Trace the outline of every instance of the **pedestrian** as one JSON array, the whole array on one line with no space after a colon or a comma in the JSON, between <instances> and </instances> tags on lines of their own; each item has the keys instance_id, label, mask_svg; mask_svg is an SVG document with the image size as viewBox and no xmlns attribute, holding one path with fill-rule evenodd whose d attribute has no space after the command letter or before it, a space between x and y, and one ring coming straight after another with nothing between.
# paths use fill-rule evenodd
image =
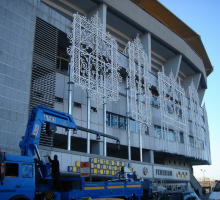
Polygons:
<instances>
[{"instance_id":1,"label":"pedestrian","mask_svg":"<svg viewBox=\"0 0 220 200\"><path fill-rule=\"evenodd\" d=\"M53 181L54 189L55 191L62 190L61 182L60 180L60 176L59 163L57 155L54 155L54 160L51 159L49 155L47 155L50 163L52 164L52 169Z\"/></svg>"},{"instance_id":2,"label":"pedestrian","mask_svg":"<svg viewBox=\"0 0 220 200\"><path fill-rule=\"evenodd\" d=\"M204 197L206 195L206 191L203 187L202 192Z\"/></svg>"},{"instance_id":3,"label":"pedestrian","mask_svg":"<svg viewBox=\"0 0 220 200\"><path fill-rule=\"evenodd\" d=\"M196 191L197 196L200 196L199 191L197 188Z\"/></svg>"}]
</instances>

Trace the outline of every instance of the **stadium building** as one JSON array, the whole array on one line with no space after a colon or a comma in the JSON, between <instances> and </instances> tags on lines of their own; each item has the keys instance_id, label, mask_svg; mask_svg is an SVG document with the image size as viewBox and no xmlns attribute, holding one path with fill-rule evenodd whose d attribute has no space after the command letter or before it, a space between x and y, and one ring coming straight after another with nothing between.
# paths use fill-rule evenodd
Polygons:
<instances>
[{"instance_id":1,"label":"stadium building","mask_svg":"<svg viewBox=\"0 0 220 200\"><path fill-rule=\"evenodd\" d=\"M103 137L97 138L96 135L81 131L74 133L58 128L56 134L52 137L47 136L42 129L39 149L41 156L57 154L60 162L60 170L63 175L80 176L80 162L91 162L92 179L98 181L108 180L124 166L128 167L139 175L144 181L151 180L153 186L175 187L198 188L198 183L193 175L192 165L206 165L211 163L210 140L206 107L202 103L207 86L207 77L214 70L199 35L156 0L0 0L0 147L2 151L12 154L20 154L19 142L25 132L29 114L33 106L42 105L71 114L77 125L120 138L120 150L114 140Z\"/></svg>"}]
</instances>

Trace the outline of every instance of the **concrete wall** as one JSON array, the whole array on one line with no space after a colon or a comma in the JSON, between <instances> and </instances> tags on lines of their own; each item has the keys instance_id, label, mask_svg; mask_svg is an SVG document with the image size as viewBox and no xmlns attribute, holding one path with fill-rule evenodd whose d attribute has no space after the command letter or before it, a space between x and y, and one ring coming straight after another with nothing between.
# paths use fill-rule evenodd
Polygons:
<instances>
[{"instance_id":1,"label":"concrete wall","mask_svg":"<svg viewBox=\"0 0 220 200\"><path fill-rule=\"evenodd\" d=\"M0 3L0 68L0 146L2 150L14 154L20 154L19 144L20 138L24 135L28 118L32 64L36 16L40 18L54 26L58 29L66 33L70 32L71 28L71 22L53 10L48 7L38 0L1 0ZM175 34L136 6L132 2L123 0L119 1L111 1L105 0L106 3L120 10L134 21L162 39L184 54L198 67L204 68L201 60L187 44ZM73 101L83 104L81 108L73 108L73 117L78 125L86 127L87 123L86 112L86 94L79 88L74 87ZM68 113L68 77L57 72L56 95L64 100L62 104L58 103L55 104L55 109ZM162 140L154 137L154 125L151 125L149 135L143 135L143 148L155 150L161 150L162 144ZM107 104L107 111L126 116L126 98L122 95L117 103L111 103ZM102 109L96 113L91 113L91 129L103 132L103 116ZM120 138L122 144L127 145L127 135L126 130L122 130L114 128L107 127L107 133ZM157 125L160 126L160 112L158 108L153 108L153 124ZM135 147L139 147L139 133L131 133L131 145ZM126 67L128 62L126 56L120 55L120 65ZM125 79L120 84L120 93L125 94ZM157 86L157 78L151 75L152 82ZM177 147L170 141L172 147L171 151L175 152ZM181 154L184 150L184 148L180 144L179 150ZM87 135L79 133L83 138ZM93 101L91 101L91 106L95 106ZM149 22L146 25L145 21Z\"/></svg>"},{"instance_id":2,"label":"concrete wall","mask_svg":"<svg viewBox=\"0 0 220 200\"><path fill-rule=\"evenodd\" d=\"M140 26L148 32L164 41L166 43L187 57L199 70L203 75L206 81L206 75L204 67L202 60L188 44L176 34L146 12L138 7L138 6L131 1L123 0L117 1L119 0L103 0L107 5L118 11L122 14L124 15L139 26Z\"/></svg>"},{"instance_id":3,"label":"concrete wall","mask_svg":"<svg viewBox=\"0 0 220 200\"><path fill-rule=\"evenodd\" d=\"M9 153L19 153L19 147L18 145L22 135L24 135L28 118L30 87L32 65L33 45L34 41L35 23L37 10L36 6L31 5L31 4L21 0L15 1L1 0L0 3L0 76L0 146L3 151L7 151Z\"/></svg>"},{"instance_id":4,"label":"concrete wall","mask_svg":"<svg viewBox=\"0 0 220 200\"><path fill-rule=\"evenodd\" d=\"M0 3L0 78L0 146L3 151L14 154L20 154L19 142L24 134L26 129L27 120L28 122L31 77L35 29L36 17L38 17L46 21L60 30L67 33L71 30L71 22L38 0L30 0L26 1L22 0L1 0Z\"/></svg>"}]
</instances>

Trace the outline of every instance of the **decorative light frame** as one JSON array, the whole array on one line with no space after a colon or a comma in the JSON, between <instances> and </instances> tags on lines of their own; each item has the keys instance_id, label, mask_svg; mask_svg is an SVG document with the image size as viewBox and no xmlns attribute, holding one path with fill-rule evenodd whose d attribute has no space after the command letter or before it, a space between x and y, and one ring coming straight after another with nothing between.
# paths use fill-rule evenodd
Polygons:
<instances>
[{"instance_id":1,"label":"decorative light frame","mask_svg":"<svg viewBox=\"0 0 220 200\"><path fill-rule=\"evenodd\" d=\"M206 144L206 151L207 155L205 156L207 156L207 160L211 163L211 158L210 143L210 138L209 134L210 136L209 131L208 118L206 108L204 103L203 108L204 115L205 127L205 131L204 140Z\"/></svg>"},{"instance_id":2,"label":"decorative light frame","mask_svg":"<svg viewBox=\"0 0 220 200\"><path fill-rule=\"evenodd\" d=\"M169 144L168 145L169 140L169 136L168 134L171 126L175 134L176 140L177 142L179 135L180 132L183 132L186 139L186 135L188 135L188 122L186 108L185 89L180 85L180 81L178 84L171 70L169 76L165 76L164 70L164 68L162 72L158 72L158 84L159 100L160 104L161 120L161 125L163 144L163 150L166 151L170 151ZM169 110L167 104L171 105L171 110Z\"/></svg>"},{"instance_id":3,"label":"decorative light frame","mask_svg":"<svg viewBox=\"0 0 220 200\"><path fill-rule=\"evenodd\" d=\"M199 96L196 88L192 79L190 86L189 87L189 105L191 112L192 127L192 131L194 138L194 146L196 150L194 155L196 158L200 158L202 159L204 155L202 155L201 151L203 144L202 133L200 125L201 124L200 117L199 112L200 114L200 107Z\"/></svg>"},{"instance_id":4,"label":"decorative light frame","mask_svg":"<svg viewBox=\"0 0 220 200\"><path fill-rule=\"evenodd\" d=\"M129 64L126 70L128 75L128 83L130 91L129 90L130 96L130 114L133 119L139 124L139 128L144 127L150 126L152 123L152 118L151 101L152 95L150 89L149 89L151 85L150 83L150 79L149 74L150 69L148 57L144 50L138 35L137 36L132 42L129 41L126 46L124 52L124 54L128 56L129 58Z\"/></svg>"},{"instance_id":5,"label":"decorative light frame","mask_svg":"<svg viewBox=\"0 0 220 200\"><path fill-rule=\"evenodd\" d=\"M95 102L98 107L102 104L105 103L104 99L107 99L109 101L118 101L119 97L119 82L121 81L121 77L119 71L120 68L118 64L118 45L116 41L110 34L106 32L100 18L98 16L98 12L89 20L85 17L78 14L78 13L73 15L72 30L68 35L68 39L69 38L72 45L67 49L67 53L70 55L71 59L70 66L70 70L72 70L72 81L76 84L74 85L81 87L85 91L89 91L91 95L91 99L95 101Z\"/></svg>"}]
</instances>

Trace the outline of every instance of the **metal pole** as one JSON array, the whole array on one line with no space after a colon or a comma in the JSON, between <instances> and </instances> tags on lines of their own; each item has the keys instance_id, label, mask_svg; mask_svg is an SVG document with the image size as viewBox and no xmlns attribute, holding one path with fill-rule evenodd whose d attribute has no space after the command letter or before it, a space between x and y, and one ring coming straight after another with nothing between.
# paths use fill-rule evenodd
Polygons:
<instances>
[{"instance_id":1,"label":"metal pole","mask_svg":"<svg viewBox=\"0 0 220 200\"><path fill-rule=\"evenodd\" d=\"M128 77L126 74L126 102L127 110L126 114L127 118L127 127L128 143L128 159L131 160L131 152L130 137L130 121L129 117L130 117L129 100L129 90L128 81Z\"/></svg>"},{"instance_id":2,"label":"metal pole","mask_svg":"<svg viewBox=\"0 0 220 200\"><path fill-rule=\"evenodd\" d=\"M69 80L68 85L69 83L68 96L68 114L72 115L72 94L73 86L72 77L72 73L71 66L72 60L70 60L69 69ZM67 135L67 150L71 150L71 132L72 131L68 130Z\"/></svg>"},{"instance_id":3,"label":"metal pole","mask_svg":"<svg viewBox=\"0 0 220 200\"><path fill-rule=\"evenodd\" d=\"M106 98L104 98L103 101L103 133L106 134ZM106 137L104 137L103 140L103 155L105 156L107 155L107 151L106 147L107 149L106 142ZM106 94L106 88L105 83L106 79L105 75L104 76L104 94ZM104 74L105 74L106 68L105 70L105 65L104 63Z\"/></svg>"},{"instance_id":4,"label":"metal pole","mask_svg":"<svg viewBox=\"0 0 220 200\"><path fill-rule=\"evenodd\" d=\"M90 93L91 92L87 91L87 128L90 129L90 120L91 110L90 112L91 104L91 98ZM91 133L87 132L87 153L90 153L90 134ZM89 71L90 67L90 57L89 55L88 62L88 87L90 87L90 69Z\"/></svg>"},{"instance_id":5,"label":"metal pole","mask_svg":"<svg viewBox=\"0 0 220 200\"><path fill-rule=\"evenodd\" d=\"M140 126L140 132L139 136L140 140L140 162L143 162L142 149L142 129L141 125L142 127L141 123L139 126Z\"/></svg>"},{"instance_id":6,"label":"metal pole","mask_svg":"<svg viewBox=\"0 0 220 200\"><path fill-rule=\"evenodd\" d=\"M89 162L89 167L90 171L89 178L90 182L92 182L92 178L91 167L91 162Z\"/></svg>"},{"instance_id":7,"label":"metal pole","mask_svg":"<svg viewBox=\"0 0 220 200\"><path fill-rule=\"evenodd\" d=\"M103 111L103 133L106 134L106 100L104 97ZM103 151L104 149L103 154L105 157L107 155L106 144L106 137L104 137L103 140L103 147L104 148Z\"/></svg>"},{"instance_id":8,"label":"metal pole","mask_svg":"<svg viewBox=\"0 0 220 200\"><path fill-rule=\"evenodd\" d=\"M139 132L140 130L139 136L139 140L141 141L139 141L140 155L140 162L144 161L143 160L142 151L142 124L141 123L137 124L139 125ZM140 97L138 97L142 94L140 93L138 93L137 95L138 107L140 104Z\"/></svg>"},{"instance_id":9,"label":"metal pole","mask_svg":"<svg viewBox=\"0 0 220 200\"><path fill-rule=\"evenodd\" d=\"M90 116L91 112L90 114L90 108L91 106L90 105L91 101L90 92L87 92L87 128L90 129ZM90 153L90 134L91 133L87 132L87 153Z\"/></svg>"},{"instance_id":10,"label":"metal pole","mask_svg":"<svg viewBox=\"0 0 220 200\"><path fill-rule=\"evenodd\" d=\"M203 173L203 180L204 184L203 182L204 185L202 186L205 186L205 181L204 172L207 170L202 170L201 168L201 170Z\"/></svg>"}]
</instances>

